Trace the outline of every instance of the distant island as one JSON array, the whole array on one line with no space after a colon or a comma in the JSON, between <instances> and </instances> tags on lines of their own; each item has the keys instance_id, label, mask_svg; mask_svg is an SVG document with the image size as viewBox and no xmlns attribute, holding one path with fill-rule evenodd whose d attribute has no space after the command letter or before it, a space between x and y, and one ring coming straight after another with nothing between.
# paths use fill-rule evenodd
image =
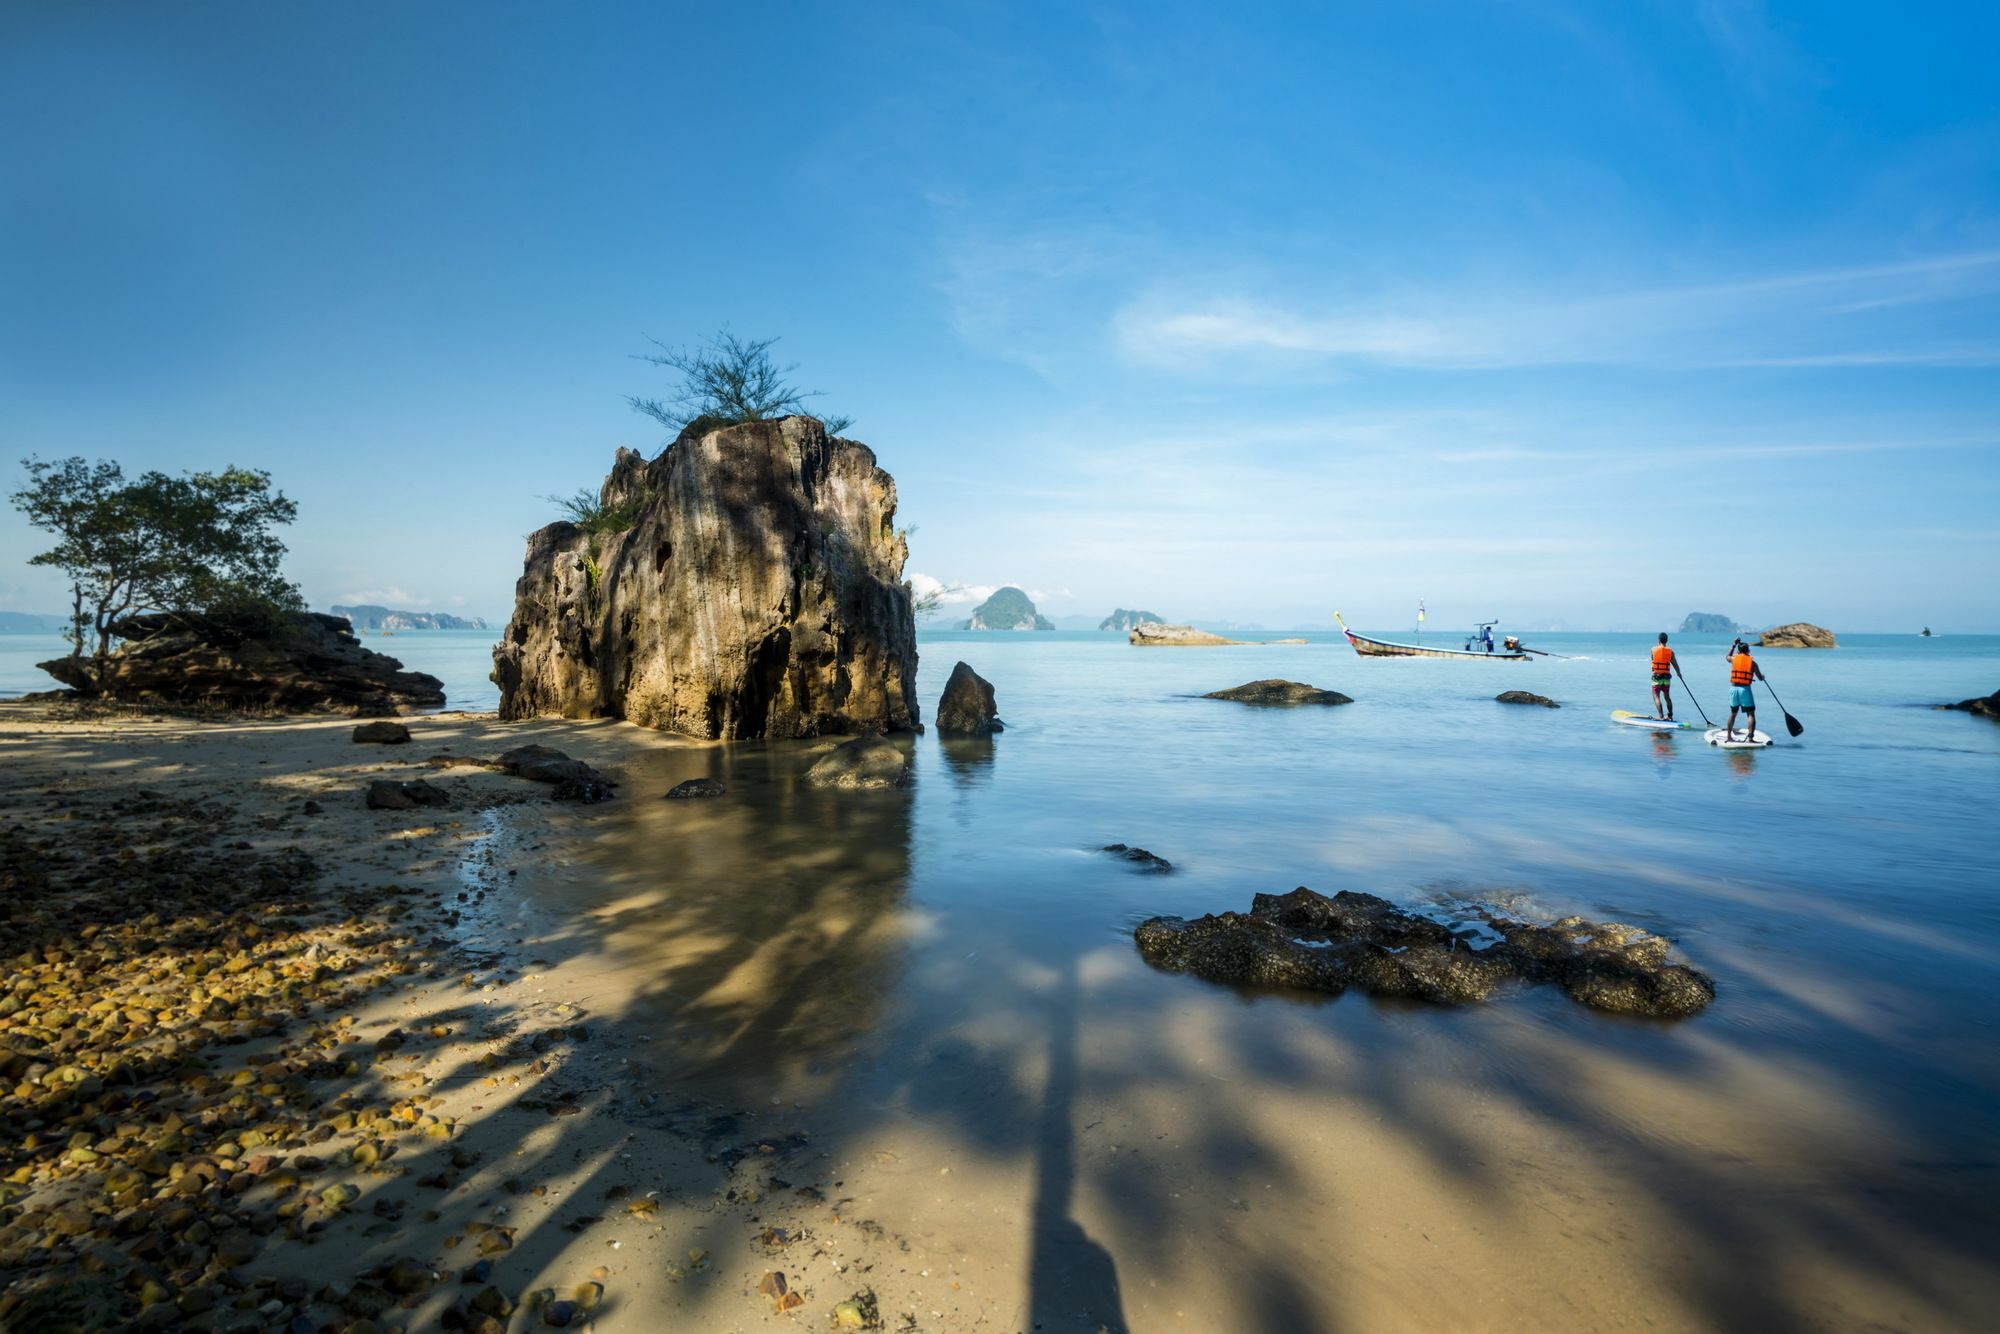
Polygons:
<instances>
[{"instance_id":1,"label":"distant island","mask_svg":"<svg viewBox=\"0 0 2000 1334\"><path fill-rule=\"evenodd\" d=\"M1149 611L1117 608L1096 627L1100 631L1128 632L1139 624L1165 624L1164 618Z\"/></svg>"},{"instance_id":2,"label":"distant island","mask_svg":"<svg viewBox=\"0 0 2000 1334\"><path fill-rule=\"evenodd\" d=\"M365 604L352 606L335 605L330 609L333 616L346 618L356 631L411 630L485 630L489 628L486 622L480 617L463 618L446 613L393 610L379 605Z\"/></svg>"},{"instance_id":3,"label":"distant island","mask_svg":"<svg viewBox=\"0 0 2000 1334\"><path fill-rule=\"evenodd\" d=\"M1733 634L1739 628L1731 617L1715 613L1693 612L1687 615L1679 628L1679 634Z\"/></svg>"},{"instance_id":4,"label":"distant island","mask_svg":"<svg viewBox=\"0 0 2000 1334\"><path fill-rule=\"evenodd\" d=\"M67 618L55 615L43 615L10 611L0 611L0 633L53 632L61 631L67 623Z\"/></svg>"},{"instance_id":5,"label":"distant island","mask_svg":"<svg viewBox=\"0 0 2000 1334\"><path fill-rule=\"evenodd\" d=\"M1021 589L1012 586L999 589L975 610L969 618L956 628L963 630L1054 631L1054 624L1038 613L1033 602Z\"/></svg>"}]
</instances>

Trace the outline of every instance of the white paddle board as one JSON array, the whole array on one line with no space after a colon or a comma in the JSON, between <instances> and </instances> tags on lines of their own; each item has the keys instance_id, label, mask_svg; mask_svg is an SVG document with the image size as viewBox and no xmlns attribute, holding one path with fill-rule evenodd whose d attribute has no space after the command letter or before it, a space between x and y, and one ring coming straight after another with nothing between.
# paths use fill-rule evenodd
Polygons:
<instances>
[{"instance_id":1,"label":"white paddle board","mask_svg":"<svg viewBox=\"0 0 2000 1334\"><path fill-rule=\"evenodd\" d=\"M1730 735L1725 729L1713 729L1705 732L1705 738L1709 744L1728 749L1751 749L1769 747L1772 743L1772 737L1760 731L1751 734L1739 728L1734 734L1734 739L1724 739Z\"/></svg>"},{"instance_id":2,"label":"white paddle board","mask_svg":"<svg viewBox=\"0 0 2000 1334\"><path fill-rule=\"evenodd\" d=\"M1686 730L1701 730L1703 724L1658 719L1648 715L1637 714L1630 711L1620 710L1612 712L1611 719L1616 722L1657 731Z\"/></svg>"}]
</instances>

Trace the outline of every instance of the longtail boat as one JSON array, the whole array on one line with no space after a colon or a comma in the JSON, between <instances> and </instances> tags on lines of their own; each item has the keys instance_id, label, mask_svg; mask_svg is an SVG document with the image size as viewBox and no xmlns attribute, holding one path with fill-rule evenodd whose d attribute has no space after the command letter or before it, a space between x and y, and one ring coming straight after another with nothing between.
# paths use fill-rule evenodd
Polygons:
<instances>
[{"instance_id":1,"label":"longtail boat","mask_svg":"<svg viewBox=\"0 0 2000 1334\"><path fill-rule=\"evenodd\" d=\"M1336 612L1336 619L1345 637L1359 656L1375 656L1524 660L1529 656L1525 651L1505 650L1492 652L1446 649L1384 641L1361 635L1346 627L1340 613Z\"/></svg>"}]
</instances>

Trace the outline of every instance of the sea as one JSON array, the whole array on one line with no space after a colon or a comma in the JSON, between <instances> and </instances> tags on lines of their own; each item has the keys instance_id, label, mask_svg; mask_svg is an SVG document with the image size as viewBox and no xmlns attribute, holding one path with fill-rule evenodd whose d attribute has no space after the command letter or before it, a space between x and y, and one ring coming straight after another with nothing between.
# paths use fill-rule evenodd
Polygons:
<instances>
[{"instance_id":1,"label":"sea","mask_svg":"<svg viewBox=\"0 0 2000 1334\"><path fill-rule=\"evenodd\" d=\"M2000 1295L2000 871L2000 721L1933 707L2000 689L2000 636L1842 634L1837 650L1763 650L1758 723L1778 744L1735 752L1613 723L1613 710L1648 710L1647 634L1530 633L1528 661L1359 659L1336 634L1308 633L1303 644L1137 649L1113 633L924 633L918 687L927 712L960 659L994 684L1005 733L983 743L916 738L914 789L895 795L817 793L798 781L813 747L755 743L664 749L626 776L626 800L589 814L597 875L537 889L546 920L574 925L644 884L649 906L620 908L620 951L659 1031L684 1030L686 1064L777 1099L788 1079L817 1080L855 1114L944 1124L987 1152L1056 1155L1094 1200L1097 1236L1112 1257L1147 1255L1149 1229L1185 1223L1228 1255L1229 1210L1246 1200L1333 1251L1348 1243L1317 1214L1268 1193L1271 1180L1312 1178L1340 1198L1338 1144L1309 1159L1290 1139L1333 1124L1459 1188L1499 1236L1553 1226L1523 1200L1558 1218L1583 1274L1680 1295L1674 1322L1771 1329L1866 1319L1924 1328ZM1575 914L1656 931L1718 986L1710 1009L1678 1024L1604 1015L1543 988L1456 1012L1370 999L1247 993L1153 970L1136 957L1130 933L1147 916L1248 910L1253 893L1365 890L1443 915L1481 904L1540 921ZM490 632L410 632L368 643L446 681L451 708L491 709ZM1680 717L1726 716L1726 637L1678 636ZM1120 1169L1116 1154L1184 1132L1243 1177L1216 1196L1155 1158L1153 1171ZM1257 708L1201 696L1264 677L1302 681L1353 697L1344 707ZM54 637L0 639L0 694L44 687L31 665ZM708 803L655 801L674 781L720 777L731 795ZM1114 842L1150 849L1174 868L1154 875L1099 850ZM1420 1226L1386 1198L1351 1216L1367 1226ZM1493 1258L1490 1242L1461 1237L1439 1253L1440 1266ZM1058 1116L1045 1096L1055 1053L1070 1061ZM1510 688L1551 696L1558 710L1496 703Z\"/></svg>"}]
</instances>

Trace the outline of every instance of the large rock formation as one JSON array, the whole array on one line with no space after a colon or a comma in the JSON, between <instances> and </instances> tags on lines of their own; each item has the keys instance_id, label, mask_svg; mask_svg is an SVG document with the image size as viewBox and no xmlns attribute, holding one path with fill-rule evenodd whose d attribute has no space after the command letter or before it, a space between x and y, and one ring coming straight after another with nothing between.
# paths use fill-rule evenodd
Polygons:
<instances>
[{"instance_id":1,"label":"large rock formation","mask_svg":"<svg viewBox=\"0 0 2000 1334\"><path fill-rule=\"evenodd\" d=\"M1823 628L1807 623L1790 623L1764 631L1759 640L1760 646L1768 648L1833 648L1837 646L1834 634Z\"/></svg>"},{"instance_id":2,"label":"large rock formation","mask_svg":"<svg viewBox=\"0 0 2000 1334\"><path fill-rule=\"evenodd\" d=\"M985 736L1005 730L1002 722L996 715L997 709L993 687L964 662L956 664L941 695L935 720L938 734L948 736Z\"/></svg>"},{"instance_id":3,"label":"large rock formation","mask_svg":"<svg viewBox=\"0 0 2000 1334\"><path fill-rule=\"evenodd\" d=\"M1623 1013L1675 1019L1701 1011L1716 996L1713 980L1688 966L1669 961L1670 941L1635 928L1569 917L1543 927L1482 913L1478 929L1454 926L1403 910L1373 895L1344 891L1329 899L1302 887L1283 895L1256 894L1249 914L1227 912L1191 920L1169 916L1151 918L1137 926L1134 939L1143 957L1158 967L1231 984L1335 992L1354 986L1369 992L1447 1004L1483 1001L1505 982L1553 983L1582 1005Z\"/></svg>"},{"instance_id":4,"label":"large rock formation","mask_svg":"<svg viewBox=\"0 0 2000 1334\"><path fill-rule=\"evenodd\" d=\"M958 628L975 631L1054 631L1054 624L1038 613L1033 602L1023 590L1012 586L999 589L977 608Z\"/></svg>"},{"instance_id":5,"label":"large rock formation","mask_svg":"<svg viewBox=\"0 0 2000 1334\"><path fill-rule=\"evenodd\" d=\"M1202 698L1224 700L1259 705L1336 705L1352 703L1352 699L1339 692L1317 688L1309 684L1277 679L1264 679L1227 689L1206 693Z\"/></svg>"},{"instance_id":6,"label":"large rock formation","mask_svg":"<svg viewBox=\"0 0 2000 1334\"><path fill-rule=\"evenodd\" d=\"M393 705L436 706L445 703L441 680L426 674L403 671L399 660L364 648L341 618L310 613L285 614L272 618L226 618L187 613L159 613L125 618L111 627L122 645L104 660L65 658L39 664L42 670L80 693L144 704L306 712L328 710L393 711Z\"/></svg>"},{"instance_id":7,"label":"large rock formation","mask_svg":"<svg viewBox=\"0 0 2000 1334\"><path fill-rule=\"evenodd\" d=\"M1145 624L1165 624L1164 618L1148 611L1117 608L1097 626L1099 631L1128 632L1138 625Z\"/></svg>"},{"instance_id":8,"label":"large rock formation","mask_svg":"<svg viewBox=\"0 0 2000 1334\"><path fill-rule=\"evenodd\" d=\"M1736 633L1737 627L1732 617L1720 614L1697 612L1690 612L1681 623L1678 633L1685 634L1725 635Z\"/></svg>"},{"instance_id":9,"label":"large rock formation","mask_svg":"<svg viewBox=\"0 0 2000 1334\"><path fill-rule=\"evenodd\" d=\"M896 488L867 445L828 435L817 418L795 416L683 435L652 461L622 449L602 490L607 532L559 521L531 534L513 615L494 654L503 718L617 716L642 725L704 737L736 739L907 731L916 724L914 619L910 591L901 578L908 547L895 526Z\"/></svg>"},{"instance_id":10,"label":"large rock formation","mask_svg":"<svg viewBox=\"0 0 2000 1334\"><path fill-rule=\"evenodd\" d=\"M330 608L331 614L347 619L356 631L408 630L487 630L489 625L480 617L462 618L448 613L396 610L373 604L335 605Z\"/></svg>"},{"instance_id":11,"label":"large rock formation","mask_svg":"<svg viewBox=\"0 0 2000 1334\"><path fill-rule=\"evenodd\" d=\"M2000 690L1987 697L1976 697L1953 704L1946 704L1935 706L1940 709L1965 711L2000 720Z\"/></svg>"},{"instance_id":12,"label":"large rock formation","mask_svg":"<svg viewBox=\"0 0 2000 1334\"><path fill-rule=\"evenodd\" d=\"M1241 642L1186 626L1149 622L1136 625L1128 632L1128 643L1139 646L1216 646L1237 644Z\"/></svg>"}]
</instances>

